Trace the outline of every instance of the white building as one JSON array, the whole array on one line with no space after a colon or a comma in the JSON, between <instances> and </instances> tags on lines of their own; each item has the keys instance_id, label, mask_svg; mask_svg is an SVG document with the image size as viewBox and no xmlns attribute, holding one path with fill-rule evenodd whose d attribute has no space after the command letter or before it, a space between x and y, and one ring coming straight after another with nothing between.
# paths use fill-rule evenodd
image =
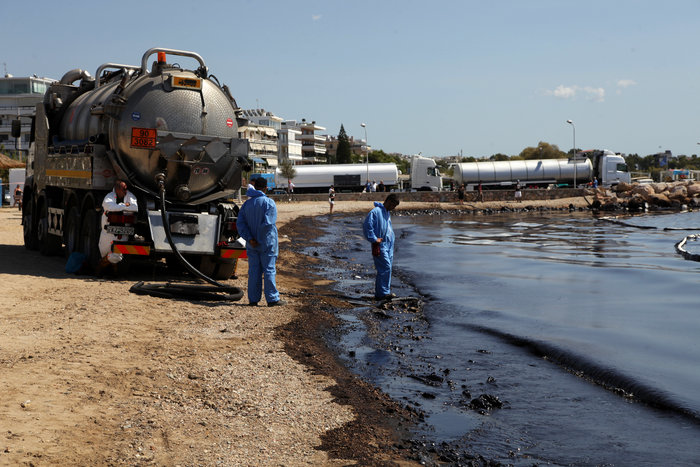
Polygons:
<instances>
[{"instance_id":1,"label":"white building","mask_svg":"<svg viewBox=\"0 0 700 467\"><path fill-rule=\"evenodd\" d=\"M293 129L301 132L296 137L297 141L300 141L302 145L302 163L311 163L326 162L326 135L317 134L318 131L326 131L325 127L317 125L315 121L307 122L306 119L302 119L301 122L294 120L288 120L284 122L289 129Z\"/></svg>"},{"instance_id":2,"label":"white building","mask_svg":"<svg viewBox=\"0 0 700 467\"><path fill-rule=\"evenodd\" d=\"M29 146L29 139L31 127L31 119L35 114L35 105L43 100L44 95L48 87L54 80L35 76L29 77L14 77L10 75L0 78L0 146L4 146L4 151L9 152L15 149L26 151ZM12 121L19 119L21 123L19 141L12 137Z\"/></svg>"},{"instance_id":3,"label":"white building","mask_svg":"<svg viewBox=\"0 0 700 467\"><path fill-rule=\"evenodd\" d=\"M255 163L274 168L278 166L278 157L279 153L278 134L281 128L283 119L263 109L242 110L242 116L248 120L248 124L238 129L240 137L248 139L250 151L249 156Z\"/></svg>"},{"instance_id":4,"label":"white building","mask_svg":"<svg viewBox=\"0 0 700 467\"><path fill-rule=\"evenodd\" d=\"M300 163L303 159L302 154L302 143L298 138L301 134L301 130L296 129L287 125L287 122L282 122L281 128L278 132L279 158L280 162L285 160L289 160L294 164Z\"/></svg>"}]
</instances>

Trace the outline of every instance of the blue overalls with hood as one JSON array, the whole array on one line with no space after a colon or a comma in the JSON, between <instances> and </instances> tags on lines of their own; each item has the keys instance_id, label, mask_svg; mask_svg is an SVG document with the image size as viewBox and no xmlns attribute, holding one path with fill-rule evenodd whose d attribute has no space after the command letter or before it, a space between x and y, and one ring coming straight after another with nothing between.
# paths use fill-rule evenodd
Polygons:
<instances>
[{"instance_id":1,"label":"blue overalls with hood","mask_svg":"<svg viewBox=\"0 0 700 467\"><path fill-rule=\"evenodd\" d=\"M247 242L248 270L248 298L250 303L257 303L261 300L264 279L264 291L267 304L279 301L280 297L275 283L276 271L275 265L278 254L278 232L276 227L277 211L275 203L261 191L249 186L246 194L249 198L243 205L238 214L237 223L238 233ZM251 239L256 239L259 244L255 247L250 243Z\"/></svg>"},{"instance_id":2,"label":"blue overalls with hood","mask_svg":"<svg viewBox=\"0 0 700 467\"><path fill-rule=\"evenodd\" d=\"M379 244L380 252L379 256L373 256L375 267L377 271L377 275L375 283L375 298L381 298L390 294L391 278L395 236L392 227L390 213L382 203L374 202L375 207L371 210L365 219L363 225L363 230L365 238L371 243L375 243L379 237L383 240Z\"/></svg>"}]
</instances>

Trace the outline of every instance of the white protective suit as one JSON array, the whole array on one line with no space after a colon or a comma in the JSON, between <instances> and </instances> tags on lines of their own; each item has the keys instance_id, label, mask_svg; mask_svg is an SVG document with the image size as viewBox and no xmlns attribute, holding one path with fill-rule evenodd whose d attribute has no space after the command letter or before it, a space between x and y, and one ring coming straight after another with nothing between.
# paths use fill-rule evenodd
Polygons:
<instances>
[{"instance_id":1,"label":"white protective suit","mask_svg":"<svg viewBox=\"0 0 700 467\"><path fill-rule=\"evenodd\" d=\"M111 253L111 245L114 240L121 240L124 235L114 235L107 232L104 229L107 224L107 213L116 211L119 212L138 212L138 207L136 198L128 189L122 202L117 202L117 193L113 190L105 196L102 205L103 211L101 223L101 229L99 243L99 247L101 258L107 256L110 263L118 263L123 259L121 254L117 253Z\"/></svg>"}]
</instances>

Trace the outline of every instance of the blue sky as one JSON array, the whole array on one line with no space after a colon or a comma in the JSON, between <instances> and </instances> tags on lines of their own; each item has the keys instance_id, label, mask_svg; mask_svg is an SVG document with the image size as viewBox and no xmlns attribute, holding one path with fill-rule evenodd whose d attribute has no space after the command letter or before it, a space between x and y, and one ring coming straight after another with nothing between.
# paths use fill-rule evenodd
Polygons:
<instances>
[{"instance_id":1,"label":"blue sky","mask_svg":"<svg viewBox=\"0 0 700 467\"><path fill-rule=\"evenodd\" d=\"M312 119L336 136L342 123L350 136L365 137L360 123L365 122L371 147L404 154L486 156L498 153L513 155L544 140L567 152L573 145L573 128L565 120L574 120L577 147L606 149L643 156L665 150L688 155L699 153L700 57L698 51L700 4L699 0L639 1L498 0L490 1L337 0L267 1L238 0L201 2L132 0L113 2L65 0L60 2L40 0L31 2L4 2L0 23L3 40L0 65L15 77L33 74L59 79L68 69L83 68L93 74L100 64L110 62L139 65L144 51L155 46L194 51L203 56L212 73L229 86L241 108L262 107L286 119Z\"/></svg>"}]
</instances>

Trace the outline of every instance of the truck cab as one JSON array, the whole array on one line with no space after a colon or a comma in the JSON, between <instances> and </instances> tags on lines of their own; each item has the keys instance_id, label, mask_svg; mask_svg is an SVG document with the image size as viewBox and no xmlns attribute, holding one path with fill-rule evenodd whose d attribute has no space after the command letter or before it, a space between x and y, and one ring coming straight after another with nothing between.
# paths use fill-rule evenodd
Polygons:
<instances>
[{"instance_id":1,"label":"truck cab","mask_svg":"<svg viewBox=\"0 0 700 467\"><path fill-rule=\"evenodd\" d=\"M590 156L593 163L594 173L598 175L599 179L599 183L603 186L613 186L622 182L627 183L631 183L631 177L627 165L623 156L606 149L601 151L595 151Z\"/></svg>"},{"instance_id":2,"label":"truck cab","mask_svg":"<svg viewBox=\"0 0 700 467\"><path fill-rule=\"evenodd\" d=\"M442 177L437 167L435 160L417 155L411 157L410 173L411 191L440 191L442 187Z\"/></svg>"}]
</instances>

